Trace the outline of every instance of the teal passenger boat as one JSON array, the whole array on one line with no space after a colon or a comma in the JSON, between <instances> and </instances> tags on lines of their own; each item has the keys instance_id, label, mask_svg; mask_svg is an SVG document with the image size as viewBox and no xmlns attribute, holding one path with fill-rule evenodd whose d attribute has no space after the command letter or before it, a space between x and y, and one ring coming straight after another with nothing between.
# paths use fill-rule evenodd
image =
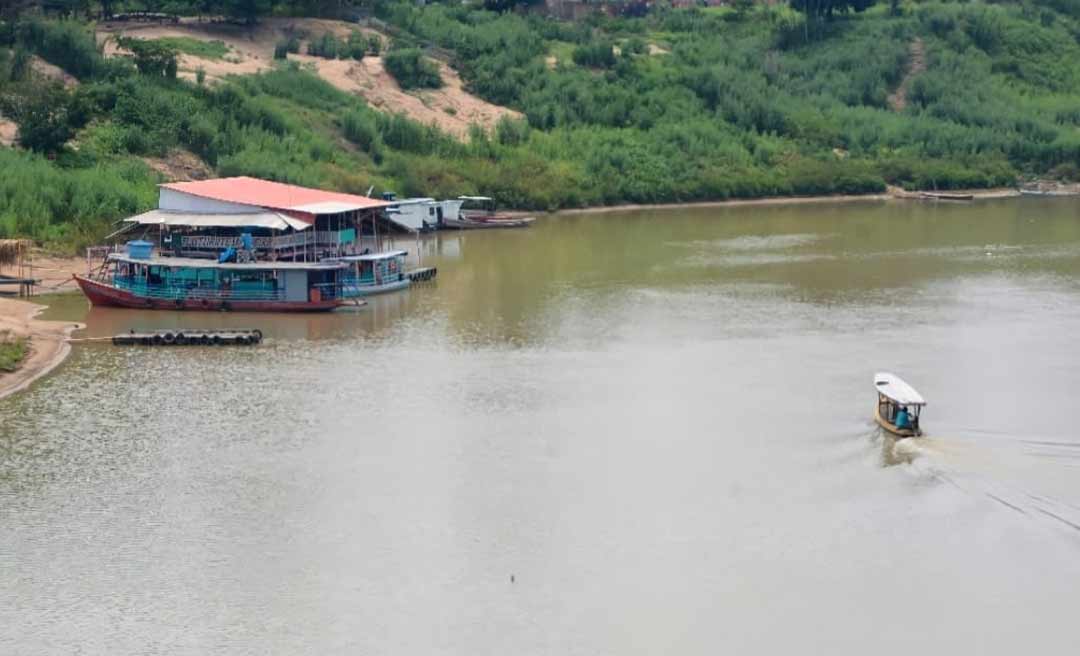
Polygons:
<instances>
[{"instance_id":1,"label":"teal passenger boat","mask_svg":"<svg viewBox=\"0 0 1080 656\"><path fill-rule=\"evenodd\" d=\"M74 276L78 284L93 305L148 309L266 311L329 311L343 304L342 277L347 271L346 264L337 262L224 262L196 258L162 257L155 254L135 252L129 246L129 253L112 253L96 275Z\"/></svg>"},{"instance_id":2,"label":"teal passenger boat","mask_svg":"<svg viewBox=\"0 0 1080 656\"><path fill-rule=\"evenodd\" d=\"M342 275L341 293L344 298L350 298L390 292L408 288L411 283L410 272L405 271L405 259L408 251L398 250L385 252L346 256L324 260L329 263L342 263L348 267L346 273Z\"/></svg>"}]
</instances>

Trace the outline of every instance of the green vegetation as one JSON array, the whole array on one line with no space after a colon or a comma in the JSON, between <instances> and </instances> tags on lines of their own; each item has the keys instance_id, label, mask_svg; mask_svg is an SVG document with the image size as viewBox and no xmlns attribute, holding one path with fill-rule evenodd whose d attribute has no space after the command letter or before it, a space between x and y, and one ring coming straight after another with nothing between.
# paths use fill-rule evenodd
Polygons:
<instances>
[{"instance_id":1,"label":"green vegetation","mask_svg":"<svg viewBox=\"0 0 1080 656\"><path fill-rule=\"evenodd\" d=\"M358 31L352 31L346 41L339 40L334 34L327 32L317 39L310 40L306 54L331 59L339 58L344 59L352 58L358 60L369 54L378 55L381 50L382 43L378 36L373 35L369 38ZM284 52L298 52L298 42L293 39L283 44L279 44L275 52L275 58L280 59L286 58ZM295 41L297 50L292 49Z\"/></svg>"},{"instance_id":2,"label":"green vegetation","mask_svg":"<svg viewBox=\"0 0 1080 656\"><path fill-rule=\"evenodd\" d=\"M166 60L104 59L89 30L75 21L30 20L0 25L0 112L19 123L24 146L38 153L0 148L0 237L21 234L74 247L107 234L111 222L154 205L156 177L139 157L163 157L176 147L194 152L222 175L242 174L361 193L369 188L440 197L471 193L495 196L503 205L540 209L628 202L653 203L767 196L875 192L888 185L942 189L1010 185L1020 176L1077 177L1080 161L1080 0L1054 0L1036 3L930 2L884 5L856 11L798 12L790 7L738 2L731 8L656 10L642 17L594 16L578 22L559 22L533 14L482 10L475 5L376 2L376 14L394 29L385 66L407 89L437 85L437 71L419 48L435 47L451 57L471 93L522 112L524 120L503 119L489 132L475 128L466 143L401 116L377 112L357 97L341 92L294 62L280 62L274 71L203 86L170 77ZM320 56L362 57L382 48L357 31L347 40L320 35L311 42ZM27 54L37 54L80 78L76 91L47 85L28 71ZM300 49L296 39L279 44L277 58ZM650 43L662 47L665 54L649 55Z\"/></svg>"},{"instance_id":3,"label":"green vegetation","mask_svg":"<svg viewBox=\"0 0 1080 656\"><path fill-rule=\"evenodd\" d=\"M167 49L177 52L212 60L222 60L229 52L228 46L220 40L206 41L188 37L163 37L152 40L156 43Z\"/></svg>"},{"instance_id":4,"label":"green vegetation","mask_svg":"<svg viewBox=\"0 0 1080 656\"><path fill-rule=\"evenodd\" d=\"M435 64L425 58L420 50L416 48L404 48L389 51L384 59L385 68L396 80L403 89L432 88L441 88L443 84L438 68Z\"/></svg>"},{"instance_id":5,"label":"green vegetation","mask_svg":"<svg viewBox=\"0 0 1080 656\"><path fill-rule=\"evenodd\" d=\"M177 74L177 51L168 45L164 39L152 40L145 40L134 38L118 37L116 41L118 46L131 52L136 68L140 74L175 79Z\"/></svg>"},{"instance_id":6,"label":"green vegetation","mask_svg":"<svg viewBox=\"0 0 1080 656\"><path fill-rule=\"evenodd\" d=\"M602 39L578 46L573 50L572 57L573 62L577 65L604 68L611 68L618 62L614 53L614 45L610 40Z\"/></svg>"},{"instance_id":7,"label":"green vegetation","mask_svg":"<svg viewBox=\"0 0 1080 656\"><path fill-rule=\"evenodd\" d=\"M279 60L287 59L287 54L298 54L300 50L300 40L296 37L291 37L288 39L280 42L276 44L274 54L274 59Z\"/></svg>"},{"instance_id":8,"label":"green vegetation","mask_svg":"<svg viewBox=\"0 0 1080 656\"><path fill-rule=\"evenodd\" d=\"M16 337L6 331L0 333L0 372L11 372L15 371L18 365L25 356L27 352L28 346L26 338Z\"/></svg>"}]
</instances>

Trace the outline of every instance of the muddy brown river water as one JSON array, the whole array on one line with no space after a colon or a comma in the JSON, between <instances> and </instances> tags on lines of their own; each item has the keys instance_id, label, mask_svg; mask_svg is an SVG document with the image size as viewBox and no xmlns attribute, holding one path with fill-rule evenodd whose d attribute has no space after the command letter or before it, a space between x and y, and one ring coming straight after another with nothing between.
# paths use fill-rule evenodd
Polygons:
<instances>
[{"instance_id":1,"label":"muddy brown river water","mask_svg":"<svg viewBox=\"0 0 1080 656\"><path fill-rule=\"evenodd\" d=\"M423 242L424 264L439 266L437 283L377 299L365 311L318 316L274 316L90 310L79 297L56 298L52 314L87 321L87 336L171 326L260 327L268 337L260 347L147 349L85 344L51 377L0 404L0 653L9 654L913 654L1073 654L1080 642L1075 625L1080 586L1080 200L1023 198L966 204L893 202L636 212L544 218L528 231L444 233ZM896 443L871 423L876 370L897 371L926 396L925 439Z\"/></svg>"}]
</instances>

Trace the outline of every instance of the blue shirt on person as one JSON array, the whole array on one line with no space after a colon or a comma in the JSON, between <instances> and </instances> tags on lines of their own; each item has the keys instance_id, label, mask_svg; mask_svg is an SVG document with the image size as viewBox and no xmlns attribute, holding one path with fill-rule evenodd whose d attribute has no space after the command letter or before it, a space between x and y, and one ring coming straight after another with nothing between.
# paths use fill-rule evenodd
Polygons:
<instances>
[{"instance_id":1,"label":"blue shirt on person","mask_svg":"<svg viewBox=\"0 0 1080 656\"><path fill-rule=\"evenodd\" d=\"M895 419L895 424L897 428L910 428L911 426L909 415L905 408L900 408L896 414Z\"/></svg>"}]
</instances>

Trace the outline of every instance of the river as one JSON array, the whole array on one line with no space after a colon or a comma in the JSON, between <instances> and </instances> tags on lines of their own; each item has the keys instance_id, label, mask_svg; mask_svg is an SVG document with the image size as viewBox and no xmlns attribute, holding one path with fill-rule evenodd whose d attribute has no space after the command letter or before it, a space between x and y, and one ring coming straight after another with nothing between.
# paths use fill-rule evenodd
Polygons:
<instances>
[{"instance_id":1,"label":"river","mask_svg":"<svg viewBox=\"0 0 1080 656\"><path fill-rule=\"evenodd\" d=\"M543 218L528 230L440 234L422 242L424 264L439 267L438 282L374 300L366 310L317 316L275 316L90 310L79 297L58 298L52 312L88 322L87 336L176 325L260 327L268 337L261 347L148 349L87 345L28 392L0 401L0 648L3 654L465 654L972 653L1073 654L1080 571L1080 432L1076 427L1080 364L1080 200L1023 198L967 204L888 202L644 211ZM900 373L928 398L922 440L894 442L874 427L872 375L880 369Z\"/></svg>"}]
</instances>

